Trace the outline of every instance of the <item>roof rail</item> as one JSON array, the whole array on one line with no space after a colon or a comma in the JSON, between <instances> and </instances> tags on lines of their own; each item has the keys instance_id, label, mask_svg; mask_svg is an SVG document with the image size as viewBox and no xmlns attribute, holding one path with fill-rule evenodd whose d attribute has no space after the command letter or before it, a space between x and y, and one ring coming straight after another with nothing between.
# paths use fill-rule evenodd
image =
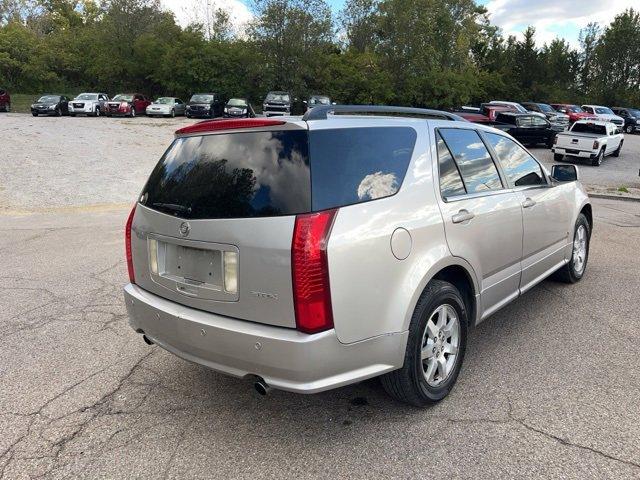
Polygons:
<instances>
[{"instance_id":1,"label":"roof rail","mask_svg":"<svg viewBox=\"0 0 640 480\"><path fill-rule=\"evenodd\" d=\"M327 120L327 114L331 112L335 114L337 113L388 114L393 114L411 116L418 116L436 119L467 122L467 120L453 113L438 110L408 107L387 106L375 105L322 105L314 107L306 112L302 119L306 121L311 120Z\"/></svg>"}]
</instances>

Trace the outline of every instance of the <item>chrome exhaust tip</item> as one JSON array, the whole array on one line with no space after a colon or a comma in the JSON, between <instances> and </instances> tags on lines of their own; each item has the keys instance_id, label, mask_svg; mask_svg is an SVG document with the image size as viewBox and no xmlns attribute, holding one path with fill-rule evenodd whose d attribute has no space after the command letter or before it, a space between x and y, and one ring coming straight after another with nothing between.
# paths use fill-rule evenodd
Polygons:
<instances>
[{"instance_id":1,"label":"chrome exhaust tip","mask_svg":"<svg viewBox=\"0 0 640 480\"><path fill-rule=\"evenodd\" d=\"M254 386L255 390L262 396L266 396L269 392L272 389L266 383L263 379L259 378L259 379L255 381Z\"/></svg>"}]
</instances>

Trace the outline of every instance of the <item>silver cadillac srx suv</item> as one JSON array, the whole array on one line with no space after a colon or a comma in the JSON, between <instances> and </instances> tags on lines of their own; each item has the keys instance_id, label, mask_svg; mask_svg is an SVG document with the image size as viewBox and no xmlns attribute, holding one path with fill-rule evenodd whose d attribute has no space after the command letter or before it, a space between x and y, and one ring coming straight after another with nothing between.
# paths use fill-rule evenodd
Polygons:
<instances>
[{"instance_id":1,"label":"silver cadillac srx suv","mask_svg":"<svg viewBox=\"0 0 640 480\"><path fill-rule=\"evenodd\" d=\"M380 375L385 389L395 398L419 406L441 400L450 392L459 374L466 348L468 330L552 274L564 282L579 282L585 271L593 222L592 209L574 165L557 165L550 174L523 146L502 131L462 121L445 112L391 107L320 106L297 118L206 121L176 131L176 138L155 167L126 223L126 253L130 282L123 290L131 325L150 344L155 344L185 359L237 377L250 379L262 394L270 387L301 393L320 392Z\"/></svg>"}]
</instances>

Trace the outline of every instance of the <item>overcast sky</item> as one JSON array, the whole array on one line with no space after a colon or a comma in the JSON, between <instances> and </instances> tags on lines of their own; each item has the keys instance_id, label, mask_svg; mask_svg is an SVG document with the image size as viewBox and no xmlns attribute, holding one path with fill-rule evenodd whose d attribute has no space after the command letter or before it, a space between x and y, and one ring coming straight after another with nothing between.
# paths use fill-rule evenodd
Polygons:
<instances>
[{"instance_id":1,"label":"overcast sky","mask_svg":"<svg viewBox=\"0 0 640 480\"><path fill-rule=\"evenodd\" d=\"M542 44L551 40L557 36L566 39L575 46L578 41L579 31L591 21L608 24L615 15L632 6L640 7L640 0L475 0L480 4L485 5L489 11L493 23L502 28L505 34L520 34L529 24L536 27L538 44ZM207 0L162 0L165 7L173 11L181 25L185 25L203 16L206 10ZM252 17L247 5L250 0L208 0L212 6L219 6L230 12L233 22L239 24L247 21ZM343 7L345 0L327 0L335 14Z\"/></svg>"}]
</instances>

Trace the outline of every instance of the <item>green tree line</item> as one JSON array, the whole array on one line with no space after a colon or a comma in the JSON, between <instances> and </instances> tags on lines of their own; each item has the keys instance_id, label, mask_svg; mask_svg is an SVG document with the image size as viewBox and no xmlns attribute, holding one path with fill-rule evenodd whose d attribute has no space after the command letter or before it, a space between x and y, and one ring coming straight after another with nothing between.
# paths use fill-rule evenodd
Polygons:
<instances>
[{"instance_id":1,"label":"green tree line","mask_svg":"<svg viewBox=\"0 0 640 480\"><path fill-rule=\"evenodd\" d=\"M152 95L186 96L195 91L215 91L227 96L247 96L258 104L269 89L291 90L299 95L325 93L342 103L391 104L447 108L497 98L503 99L612 104L640 106L640 12L631 8L621 13L608 25L591 24L581 32L577 49L561 38L537 47L534 28L527 29L521 39L505 35L489 21L486 9L471 0L348 0L342 12L332 12L325 0L253 0L253 20L239 31L230 23L229 16L219 9L204 21L181 29L171 12L163 11L156 0L0 0L0 87L22 93L97 91L111 92L138 91Z\"/></svg>"}]
</instances>

